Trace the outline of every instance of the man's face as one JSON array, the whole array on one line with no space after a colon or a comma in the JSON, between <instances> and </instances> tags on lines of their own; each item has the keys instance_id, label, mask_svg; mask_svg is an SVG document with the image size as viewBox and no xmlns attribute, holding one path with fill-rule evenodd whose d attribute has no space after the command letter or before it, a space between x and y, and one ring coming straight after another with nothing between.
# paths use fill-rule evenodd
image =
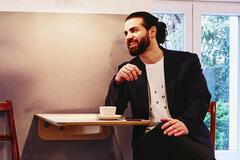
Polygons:
<instances>
[{"instance_id":1,"label":"man's face","mask_svg":"<svg viewBox=\"0 0 240 160\"><path fill-rule=\"evenodd\" d=\"M145 27L143 26L143 22L142 18L134 18L127 20L125 23L124 34L125 32L125 41L129 50L129 51L132 56L136 56L142 54L148 47L150 43L149 34Z\"/></svg>"}]
</instances>

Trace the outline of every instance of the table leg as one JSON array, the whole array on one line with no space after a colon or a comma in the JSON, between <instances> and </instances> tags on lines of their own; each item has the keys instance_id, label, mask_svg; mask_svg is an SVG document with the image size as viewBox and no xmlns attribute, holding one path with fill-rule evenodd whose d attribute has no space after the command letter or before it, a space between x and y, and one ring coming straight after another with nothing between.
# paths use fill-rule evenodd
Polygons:
<instances>
[{"instance_id":1,"label":"table leg","mask_svg":"<svg viewBox=\"0 0 240 160\"><path fill-rule=\"evenodd\" d=\"M116 143L116 146L119 153L120 157L116 157L116 160L124 160L123 154L122 151L120 144L119 138L118 135L117 127L115 126L111 127L113 128L113 138Z\"/></svg>"}]
</instances>

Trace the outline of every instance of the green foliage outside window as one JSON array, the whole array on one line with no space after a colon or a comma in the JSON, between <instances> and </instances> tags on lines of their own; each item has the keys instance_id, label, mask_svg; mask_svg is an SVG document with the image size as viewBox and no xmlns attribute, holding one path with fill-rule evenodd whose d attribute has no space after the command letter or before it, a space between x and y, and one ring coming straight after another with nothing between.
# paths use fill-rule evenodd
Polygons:
<instances>
[{"instance_id":1,"label":"green foliage outside window","mask_svg":"<svg viewBox=\"0 0 240 160\"><path fill-rule=\"evenodd\" d=\"M229 131L228 133L229 127L229 119L228 115L229 113L228 107L228 103L224 103L218 102L217 104L217 108L216 125L216 140L215 149L221 150L225 150L229 148L229 142L228 144L229 138ZM205 122L209 129L210 121L210 116L208 112L207 115L205 118Z\"/></svg>"},{"instance_id":2,"label":"green foliage outside window","mask_svg":"<svg viewBox=\"0 0 240 160\"><path fill-rule=\"evenodd\" d=\"M229 23L230 23L229 16L209 16L205 15L207 16L202 16L202 35L201 40L202 44L201 53L201 58L203 69L206 71L212 71L214 77L206 77L208 82L209 88L215 88L211 91L213 99L217 101L216 139L216 149L221 150L227 150L229 147L228 141L229 143L229 47L229 40L230 36L229 31L230 28ZM209 115L205 119L206 124L209 124ZM215 82L214 84L211 83L213 78Z\"/></svg>"},{"instance_id":3,"label":"green foliage outside window","mask_svg":"<svg viewBox=\"0 0 240 160\"><path fill-rule=\"evenodd\" d=\"M168 34L166 38L166 42L162 45L166 48L176 50L183 50L184 44L183 46L184 41L183 28L183 18L184 20L183 14L173 14L155 13L153 14L160 19L158 20L164 22L167 26L167 28Z\"/></svg>"}]
</instances>

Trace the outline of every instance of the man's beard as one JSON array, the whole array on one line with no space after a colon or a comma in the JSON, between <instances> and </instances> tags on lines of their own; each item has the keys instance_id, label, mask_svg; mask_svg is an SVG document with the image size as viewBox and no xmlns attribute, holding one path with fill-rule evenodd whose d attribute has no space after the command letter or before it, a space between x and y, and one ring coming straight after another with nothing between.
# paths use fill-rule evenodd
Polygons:
<instances>
[{"instance_id":1,"label":"man's beard","mask_svg":"<svg viewBox=\"0 0 240 160\"><path fill-rule=\"evenodd\" d=\"M137 44L138 45L132 48L130 48L130 45L131 41L135 41L133 39L129 39L127 44L128 46L129 51L132 56L136 56L140 55L147 49L150 44L150 41L148 33L146 33L146 35L140 39L140 40L136 42Z\"/></svg>"}]
</instances>

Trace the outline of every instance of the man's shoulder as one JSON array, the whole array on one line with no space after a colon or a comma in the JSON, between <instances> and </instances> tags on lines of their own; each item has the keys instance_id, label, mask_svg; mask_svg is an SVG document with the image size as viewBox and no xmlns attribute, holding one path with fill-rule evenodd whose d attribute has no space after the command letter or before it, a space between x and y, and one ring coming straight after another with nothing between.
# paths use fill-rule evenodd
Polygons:
<instances>
[{"instance_id":1,"label":"man's shoulder","mask_svg":"<svg viewBox=\"0 0 240 160\"><path fill-rule=\"evenodd\" d=\"M198 58L197 54L195 53L190 52L186 51L181 51L173 50L165 49L165 56L170 57L176 58L179 59L194 59Z\"/></svg>"},{"instance_id":2,"label":"man's shoulder","mask_svg":"<svg viewBox=\"0 0 240 160\"><path fill-rule=\"evenodd\" d=\"M139 57L137 56L128 61L126 61L119 65L120 68L125 65L129 63L132 64L137 65L138 66L140 62L141 64L141 61Z\"/></svg>"},{"instance_id":3,"label":"man's shoulder","mask_svg":"<svg viewBox=\"0 0 240 160\"><path fill-rule=\"evenodd\" d=\"M139 63L140 59L139 56L137 56L133 58L127 63L135 64Z\"/></svg>"},{"instance_id":4,"label":"man's shoulder","mask_svg":"<svg viewBox=\"0 0 240 160\"><path fill-rule=\"evenodd\" d=\"M187 51L181 51L175 50L165 49L166 54L170 54L174 56L174 55L179 56L195 56L198 54Z\"/></svg>"}]
</instances>

